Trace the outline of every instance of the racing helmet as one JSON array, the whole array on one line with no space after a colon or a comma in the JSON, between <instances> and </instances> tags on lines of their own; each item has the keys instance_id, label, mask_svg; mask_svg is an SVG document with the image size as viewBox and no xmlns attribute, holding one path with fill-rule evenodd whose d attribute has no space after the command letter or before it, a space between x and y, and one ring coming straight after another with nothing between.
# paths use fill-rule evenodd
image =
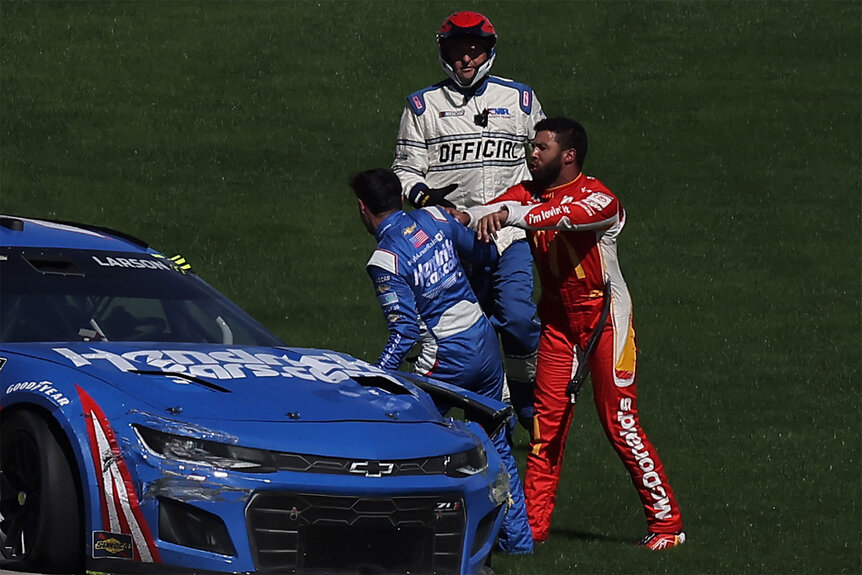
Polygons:
<instances>
[{"instance_id":1,"label":"racing helmet","mask_svg":"<svg viewBox=\"0 0 862 575\"><path fill-rule=\"evenodd\" d=\"M471 88L481 81L489 72L493 64L496 54L495 46L497 37L495 29L489 19L480 13L471 11L460 11L452 14L445 19L437 35L437 40L439 48L439 59L444 72L458 85L463 88ZM472 80L466 85L459 80L452 65L446 59L444 55L444 47L447 40L464 36L477 38L485 47L488 54L488 59L478 69Z\"/></svg>"}]
</instances>

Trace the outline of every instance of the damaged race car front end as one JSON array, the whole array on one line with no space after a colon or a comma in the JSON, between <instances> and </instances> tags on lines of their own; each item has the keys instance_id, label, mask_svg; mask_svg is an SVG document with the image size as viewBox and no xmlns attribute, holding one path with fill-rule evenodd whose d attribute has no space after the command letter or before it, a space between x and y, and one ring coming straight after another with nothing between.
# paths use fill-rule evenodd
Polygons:
<instances>
[{"instance_id":1,"label":"damaged race car front end","mask_svg":"<svg viewBox=\"0 0 862 575\"><path fill-rule=\"evenodd\" d=\"M145 246L105 230L42 221L4 218L2 232L0 340L0 567L43 571L297 573L478 573L493 548L509 499L508 478L488 436L500 433L511 413L504 404L418 376L387 372L338 352L287 347L199 278L175 266ZM463 409L465 421L440 416L439 404Z\"/></svg>"},{"instance_id":2,"label":"damaged race car front end","mask_svg":"<svg viewBox=\"0 0 862 575\"><path fill-rule=\"evenodd\" d=\"M334 365L326 374L333 395L356 399L369 395L369 402L378 404L385 420L367 414L360 420L343 415L328 417L309 411L284 411L281 422L248 420L238 404L220 420L198 399L191 408L179 401L150 411L134 410L109 418L88 396L81 395L82 408L93 429L88 431L95 478L104 496L90 515L108 517L108 523L92 528L94 559L111 559L103 539L119 549L131 547L142 561L218 571L298 572L316 570L353 572L363 566L398 573L456 573L477 571L491 550L508 496L508 479L484 430L476 423L411 417L412 387L375 368L355 362L347 371L331 358L349 361L340 355L309 355L291 355L294 372L301 364ZM121 538L121 517L131 517L132 537ZM158 545L153 545L143 525L157 525ZM136 373L131 377L171 382L171 378ZM124 476L135 477L139 488L129 491ZM357 381L384 381L389 391ZM173 385L189 386L185 378L176 377Z\"/></svg>"}]
</instances>

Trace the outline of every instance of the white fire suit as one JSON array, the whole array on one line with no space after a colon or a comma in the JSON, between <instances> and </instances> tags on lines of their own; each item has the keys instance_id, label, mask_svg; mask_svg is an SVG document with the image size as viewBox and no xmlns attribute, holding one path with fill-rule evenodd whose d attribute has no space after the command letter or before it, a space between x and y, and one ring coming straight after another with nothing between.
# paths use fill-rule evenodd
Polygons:
<instances>
[{"instance_id":1,"label":"white fire suit","mask_svg":"<svg viewBox=\"0 0 862 575\"><path fill-rule=\"evenodd\" d=\"M534 125L546 116L531 87L524 84L494 76L487 76L473 94L458 88L454 82L447 80L411 94L402 114L392 169L401 180L405 197L416 184L425 184L430 188L439 188L455 183L459 187L446 197L460 209L486 204L511 186L531 178L526 163L526 146L535 136ZM522 229L506 228L498 233L497 246L501 253L515 240L526 237Z\"/></svg>"},{"instance_id":2,"label":"white fire suit","mask_svg":"<svg viewBox=\"0 0 862 575\"><path fill-rule=\"evenodd\" d=\"M486 76L473 91L460 88L450 79L409 95L402 114L392 169L400 179L405 199L417 185L437 189L454 183L459 186L445 197L460 209L486 204L512 185L531 179L526 163L526 146L535 136L534 125L546 116L530 86L495 76ZM535 378L535 357L539 336L539 328L532 299L533 287L532 261L523 229L503 228L495 241L500 256L498 267L485 274L468 269L471 284L485 312L499 334L506 361L506 371L512 403L522 424L528 428L532 412L532 388Z\"/></svg>"}]
</instances>

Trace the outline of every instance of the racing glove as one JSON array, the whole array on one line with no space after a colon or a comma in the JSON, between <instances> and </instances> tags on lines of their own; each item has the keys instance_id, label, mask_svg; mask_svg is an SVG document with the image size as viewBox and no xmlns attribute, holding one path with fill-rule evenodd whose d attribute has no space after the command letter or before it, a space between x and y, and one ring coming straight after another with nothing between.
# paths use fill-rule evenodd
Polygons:
<instances>
[{"instance_id":1,"label":"racing glove","mask_svg":"<svg viewBox=\"0 0 862 575\"><path fill-rule=\"evenodd\" d=\"M457 188L459 184L451 184L441 188L429 188L425 183L416 183L410 190L407 195L407 199L414 208L419 208L436 205L453 208L457 207L453 203L445 199L446 196Z\"/></svg>"}]
</instances>

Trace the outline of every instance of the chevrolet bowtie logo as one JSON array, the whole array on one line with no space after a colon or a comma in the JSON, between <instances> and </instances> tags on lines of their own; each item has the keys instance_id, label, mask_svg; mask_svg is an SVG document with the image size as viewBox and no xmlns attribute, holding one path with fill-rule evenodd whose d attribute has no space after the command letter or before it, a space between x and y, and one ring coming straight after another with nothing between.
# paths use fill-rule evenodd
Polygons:
<instances>
[{"instance_id":1,"label":"chevrolet bowtie logo","mask_svg":"<svg viewBox=\"0 0 862 575\"><path fill-rule=\"evenodd\" d=\"M349 469L350 473L363 474L367 477L380 477L383 475L388 475L393 473L394 469L394 464L385 462L373 461L365 461L361 462L352 462Z\"/></svg>"}]
</instances>

